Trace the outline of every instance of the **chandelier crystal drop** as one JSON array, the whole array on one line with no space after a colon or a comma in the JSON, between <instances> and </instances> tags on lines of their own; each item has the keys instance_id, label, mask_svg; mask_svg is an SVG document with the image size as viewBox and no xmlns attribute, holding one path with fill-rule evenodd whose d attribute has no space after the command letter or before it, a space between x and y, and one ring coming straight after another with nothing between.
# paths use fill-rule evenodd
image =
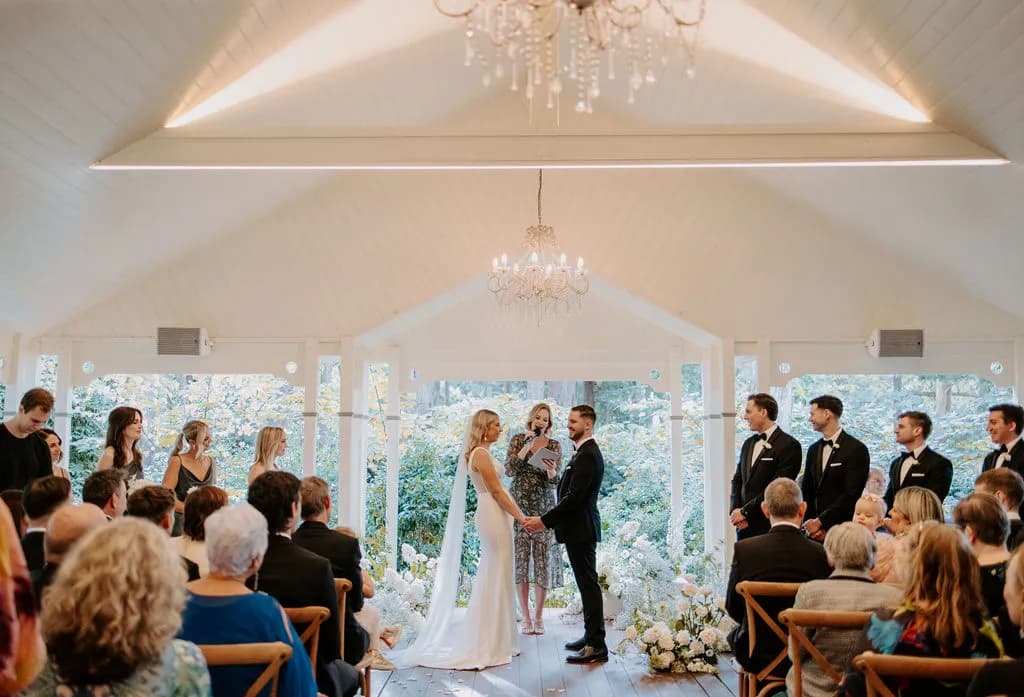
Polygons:
<instances>
[{"instance_id":1,"label":"chandelier crystal drop","mask_svg":"<svg viewBox=\"0 0 1024 697\"><path fill-rule=\"evenodd\" d=\"M520 259L511 261L505 252L493 259L488 276L488 287L504 310L518 311L540 324L547 316L564 316L580 306L581 299L589 290L588 272L581 256L572 265L559 247L553 226L543 224L542 209L543 170L539 170L538 179L537 208L537 224L527 228L523 243L524 251Z\"/></svg>"},{"instance_id":2,"label":"chandelier crystal drop","mask_svg":"<svg viewBox=\"0 0 1024 697\"><path fill-rule=\"evenodd\" d=\"M557 109L562 95L571 92L577 113L592 113L594 101L602 95L602 75L614 82L618 74L625 78L628 103L634 103L638 92L646 85L656 84L660 70L677 62L680 76L694 77L696 51L705 14L706 0L433 0L440 13L465 21L465 65L480 64L483 86L508 78L511 91L522 91L532 110L535 99L543 101L548 109Z\"/></svg>"}]
</instances>

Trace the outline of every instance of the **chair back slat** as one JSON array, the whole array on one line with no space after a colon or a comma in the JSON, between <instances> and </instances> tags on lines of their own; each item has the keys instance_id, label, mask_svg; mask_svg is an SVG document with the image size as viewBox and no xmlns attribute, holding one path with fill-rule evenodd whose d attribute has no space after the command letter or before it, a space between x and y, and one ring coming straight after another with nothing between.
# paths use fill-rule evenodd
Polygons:
<instances>
[{"instance_id":1,"label":"chair back slat","mask_svg":"<svg viewBox=\"0 0 1024 697\"><path fill-rule=\"evenodd\" d=\"M335 578L334 580L336 591L338 598L338 617L340 636L340 653L343 658L345 655L345 618L347 594L352 588L352 584L348 579L340 578Z\"/></svg>"},{"instance_id":2,"label":"chair back slat","mask_svg":"<svg viewBox=\"0 0 1024 697\"><path fill-rule=\"evenodd\" d=\"M854 658L854 666L864 674L869 697L896 697L893 692L885 683L882 677L901 677L913 679L924 678L938 680L969 681L977 671L993 659L981 658L934 658L878 654L873 652L865 652Z\"/></svg>"},{"instance_id":3,"label":"chair back slat","mask_svg":"<svg viewBox=\"0 0 1024 697\"><path fill-rule=\"evenodd\" d=\"M208 666L241 666L266 664L266 668L260 674L245 693L244 697L256 697L270 683L270 697L277 697L279 671L286 661L291 658L292 650L290 646L282 642L262 643L229 644L219 645L202 645L198 647L203 654Z\"/></svg>"},{"instance_id":4,"label":"chair back slat","mask_svg":"<svg viewBox=\"0 0 1024 697\"><path fill-rule=\"evenodd\" d=\"M771 616L759 602L758 598L771 597L794 598L800 587L801 583L743 581L736 585L736 590L745 600L747 618L748 652L753 656L757 640L757 617L761 619L767 628L778 637L783 646L780 652L755 676L758 681L769 676L787 658L787 634L779 625L777 619Z\"/></svg>"},{"instance_id":5,"label":"chair back slat","mask_svg":"<svg viewBox=\"0 0 1024 697\"><path fill-rule=\"evenodd\" d=\"M310 606L299 608L285 608L285 613L295 627L304 626L305 628L300 635L300 640L307 649L315 676L317 662L320 630L321 625L329 616L330 612L327 608L320 606Z\"/></svg>"},{"instance_id":6,"label":"chair back slat","mask_svg":"<svg viewBox=\"0 0 1024 697\"><path fill-rule=\"evenodd\" d=\"M796 609L791 608L783 611L779 616L780 621L788 627L788 640L789 654L794 670L794 689L792 697L802 697L802 664L804 650L827 673L830 679L837 684L842 680L843 675L820 651L802 629L807 628L825 628L845 630L862 629L873 613L866 611L828 611Z\"/></svg>"}]
</instances>

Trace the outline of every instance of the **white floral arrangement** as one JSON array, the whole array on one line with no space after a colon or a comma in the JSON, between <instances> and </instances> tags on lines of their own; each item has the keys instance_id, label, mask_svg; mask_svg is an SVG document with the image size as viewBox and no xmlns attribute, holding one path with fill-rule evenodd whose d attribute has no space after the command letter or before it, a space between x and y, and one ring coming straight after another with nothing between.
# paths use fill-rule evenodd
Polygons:
<instances>
[{"instance_id":1,"label":"white floral arrangement","mask_svg":"<svg viewBox=\"0 0 1024 697\"><path fill-rule=\"evenodd\" d=\"M631 645L647 656L649 667L655 671L706 673L717 673L717 655L729 649L726 636L734 623L726 612L724 599L716 596L711 586L695 586L696 576L688 574L680 578L682 586L673 608L661 603L655 616L636 611L632 623L626 627L624 637L616 649L621 654Z\"/></svg>"},{"instance_id":2,"label":"white floral arrangement","mask_svg":"<svg viewBox=\"0 0 1024 697\"><path fill-rule=\"evenodd\" d=\"M405 628L404 637L407 641L412 639L422 627L429 607L429 601L432 591L436 559L427 557L408 544L401 544L401 556L408 567L400 573L390 567L385 570L383 580L377 584L373 603L381 612L383 626L400 625Z\"/></svg>"}]
</instances>

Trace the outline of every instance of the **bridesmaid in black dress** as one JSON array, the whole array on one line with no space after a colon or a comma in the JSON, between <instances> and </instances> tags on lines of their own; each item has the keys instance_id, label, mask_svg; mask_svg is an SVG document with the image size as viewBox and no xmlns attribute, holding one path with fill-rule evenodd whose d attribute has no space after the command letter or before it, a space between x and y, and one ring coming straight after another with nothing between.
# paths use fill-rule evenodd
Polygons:
<instances>
[{"instance_id":1,"label":"bridesmaid in black dress","mask_svg":"<svg viewBox=\"0 0 1024 697\"><path fill-rule=\"evenodd\" d=\"M193 420L186 423L178 436L168 462L162 483L164 487L172 490L175 495L175 510L172 536L181 536L185 500L190 492L196 488L216 483L215 461L207 452L211 442L210 426L201 421Z\"/></svg>"},{"instance_id":2,"label":"bridesmaid in black dress","mask_svg":"<svg viewBox=\"0 0 1024 697\"><path fill-rule=\"evenodd\" d=\"M123 470L128 490L130 492L136 480L144 479L143 458L138 442L142 435L143 421L142 412L137 408L126 406L118 406L109 413L105 448L96 469L101 470L113 468Z\"/></svg>"}]
</instances>

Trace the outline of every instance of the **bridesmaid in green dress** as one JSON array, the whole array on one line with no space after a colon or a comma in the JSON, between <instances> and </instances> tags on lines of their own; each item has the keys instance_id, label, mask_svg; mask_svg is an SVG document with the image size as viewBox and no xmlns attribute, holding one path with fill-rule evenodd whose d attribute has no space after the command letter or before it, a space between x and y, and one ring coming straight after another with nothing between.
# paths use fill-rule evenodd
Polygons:
<instances>
[{"instance_id":1,"label":"bridesmaid in green dress","mask_svg":"<svg viewBox=\"0 0 1024 697\"><path fill-rule=\"evenodd\" d=\"M530 457L543 447L561 453L559 441L548 438L552 420L550 407L544 403L538 403L530 410L526 424L527 431L513 436L510 440L506 462L506 473L513 478L509 492L526 516L540 516L555 506L555 493L560 478L559 465L542 470L528 463ZM548 589L560 586L563 582L563 563L560 547L555 543L552 529L530 534L515 522L514 536L515 581L521 610L524 618L522 632L526 634L544 634L542 611ZM530 612L529 589L531 582L534 587L535 614Z\"/></svg>"}]
</instances>

